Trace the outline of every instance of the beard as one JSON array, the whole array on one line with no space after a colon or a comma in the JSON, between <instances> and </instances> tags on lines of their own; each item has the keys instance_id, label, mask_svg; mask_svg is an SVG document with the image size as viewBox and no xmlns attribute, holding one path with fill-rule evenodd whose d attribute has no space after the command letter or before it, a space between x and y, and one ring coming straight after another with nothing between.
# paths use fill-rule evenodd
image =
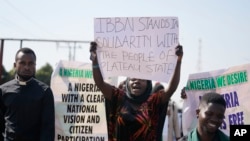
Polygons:
<instances>
[{"instance_id":1,"label":"beard","mask_svg":"<svg viewBox=\"0 0 250 141\"><path fill-rule=\"evenodd\" d=\"M23 81L27 81L31 79L31 78L35 78L35 74L33 75L25 75L17 74L17 76L18 80Z\"/></svg>"}]
</instances>

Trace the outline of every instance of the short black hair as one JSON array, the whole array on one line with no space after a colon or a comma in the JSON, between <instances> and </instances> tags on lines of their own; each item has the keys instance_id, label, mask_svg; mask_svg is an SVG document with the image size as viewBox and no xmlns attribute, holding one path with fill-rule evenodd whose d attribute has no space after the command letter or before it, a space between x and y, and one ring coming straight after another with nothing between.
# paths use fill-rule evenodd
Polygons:
<instances>
[{"instance_id":1,"label":"short black hair","mask_svg":"<svg viewBox=\"0 0 250 141\"><path fill-rule=\"evenodd\" d=\"M201 99L200 101L200 105L206 103L204 104L212 103L219 104L225 107L226 107L226 102L221 94L219 94L215 92L210 92L205 94L204 94Z\"/></svg>"},{"instance_id":2,"label":"short black hair","mask_svg":"<svg viewBox=\"0 0 250 141\"><path fill-rule=\"evenodd\" d=\"M22 48L20 48L16 53L15 57L15 61L17 61L17 55L21 52L22 52L26 54L33 54L35 58L36 61L36 55L34 51L30 48L26 47Z\"/></svg>"}]
</instances>

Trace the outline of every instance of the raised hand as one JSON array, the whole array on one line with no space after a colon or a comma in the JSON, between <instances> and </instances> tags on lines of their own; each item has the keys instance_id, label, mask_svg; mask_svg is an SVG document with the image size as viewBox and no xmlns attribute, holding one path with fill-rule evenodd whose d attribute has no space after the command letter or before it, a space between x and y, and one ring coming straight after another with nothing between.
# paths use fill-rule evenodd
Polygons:
<instances>
[{"instance_id":1,"label":"raised hand","mask_svg":"<svg viewBox=\"0 0 250 141\"><path fill-rule=\"evenodd\" d=\"M91 42L90 45L90 51L91 55L90 56L90 60L94 61L95 59L96 61L96 55L97 43L95 42Z\"/></svg>"}]
</instances>

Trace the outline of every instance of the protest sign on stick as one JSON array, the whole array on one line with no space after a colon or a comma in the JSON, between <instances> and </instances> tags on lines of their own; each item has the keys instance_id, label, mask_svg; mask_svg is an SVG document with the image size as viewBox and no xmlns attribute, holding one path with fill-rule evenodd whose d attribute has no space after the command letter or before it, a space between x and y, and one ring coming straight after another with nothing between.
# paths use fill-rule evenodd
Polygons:
<instances>
[{"instance_id":1,"label":"protest sign on stick","mask_svg":"<svg viewBox=\"0 0 250 141\"><path fill-rule=\"evenodd\" d=\"M179 43L179 25L177 17L115 17L113 18L95 18L95 28L95 40L98 45L97 51L98 59L103 77L106 78L113 76L124 76L137 78L141 78L164 82L168 82L170 78L173 73L176 63L177 57L175 54L175 48Z\"/></svg>"}]
</instances>

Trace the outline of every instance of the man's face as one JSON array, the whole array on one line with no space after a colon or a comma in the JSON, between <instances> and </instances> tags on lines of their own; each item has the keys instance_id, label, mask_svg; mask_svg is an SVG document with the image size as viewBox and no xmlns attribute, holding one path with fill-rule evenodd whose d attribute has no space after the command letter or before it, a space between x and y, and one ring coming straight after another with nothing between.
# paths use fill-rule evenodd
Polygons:
<instances>
[{"instance_id":1,"label":"man's face","mask_svg":"<svg viewBox=\"0 0 250 141\"><path fill-rule=\"evenodd\" d=\"M19 80L24 81L26 81L30 79L30 78L35 76L36 66L36 60L34 55L32 54L24 54L23 52L19 52L17 56L17 59L15 63L14 64L15 69L18 76Z\"/></svg>"},{"instance_id":2,"label":"man's face","mask_svg":"<svg viewBox=\"0 0 250 141\"><path fill-rule=\"evenodd\" d=\"M201 105L199 109L196 110L196 112L198 119L198 132L202 132L204 134L214 134L216 131L221 125L223 121L224 117L225 109L226 111L225 107L219 104L211 103L206 104L208 105Z\"/></svg>"}]
</instances>

